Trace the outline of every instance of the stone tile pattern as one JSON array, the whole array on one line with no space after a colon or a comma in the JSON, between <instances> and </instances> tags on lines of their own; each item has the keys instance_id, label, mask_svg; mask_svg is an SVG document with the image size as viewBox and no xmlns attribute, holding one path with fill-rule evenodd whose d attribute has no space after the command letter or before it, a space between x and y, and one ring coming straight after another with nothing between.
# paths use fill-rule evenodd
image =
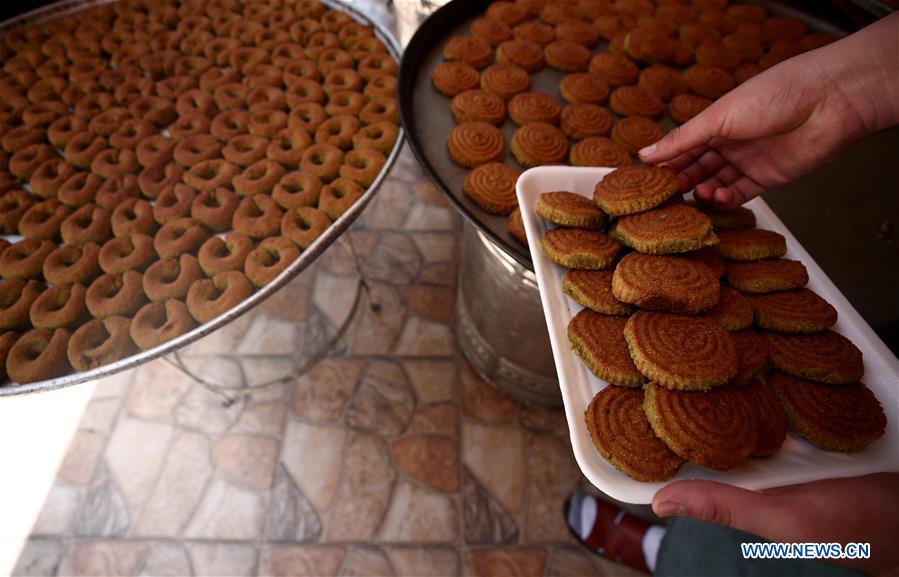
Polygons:
<instances>
[{"instance_id":1,"label":"stone tile pattern","mask_svg":"<svg viewBox=\"0 0 899 577\"><path fill-rule=\"evenodd\" d=\"M571 455L563 412L525 407L492 388L460 357L452 328L461 221L405 150L373 202L349 232L372 291L360 309L336 351L305 374L282 385L256 390L225 407L222 399L161 360L102 381L94 395L15 570L16 575L617 575L627 571L579 549L561 522L563 497L585 483ZM232 389L276 378L292 370L302 355L322 346L341 323L354 297L356 273L349 251L337 244L265 305L184 351L185 365L208 380Z\"/></svg>"}]
</instances>

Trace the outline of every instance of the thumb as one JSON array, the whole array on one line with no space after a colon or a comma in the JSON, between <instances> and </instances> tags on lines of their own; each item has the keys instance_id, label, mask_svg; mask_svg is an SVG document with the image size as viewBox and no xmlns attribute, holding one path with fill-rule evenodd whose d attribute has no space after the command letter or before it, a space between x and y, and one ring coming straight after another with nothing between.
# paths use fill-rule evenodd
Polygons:
<instances>
[{"instance_id":1,"label":"thumb","mask_svg":"<svg viewBox=\"0 0 899 577\"><path fill-rule=\"evenodd\" d=\"M640 150L638 154L643 162L655 164L671 160L700 146L706 145L714 138L721 135L721 129L716 106L712 105L686 123L670 131L659 141Z\"/></svg>"},{"instance_id":2,"label":"thumb","mask_svg":"<svg viewBox=\"0 0 899 577\"><path fill-rule=\"evenodd\" d=\"M680 481L667 486L658 492L653 499L652 506L654 512L660 517L671 516L685 516L763 536L767 529L770 529L772 516L772 499L764 494L710 481Z\"/></svg>"}]
</instances>

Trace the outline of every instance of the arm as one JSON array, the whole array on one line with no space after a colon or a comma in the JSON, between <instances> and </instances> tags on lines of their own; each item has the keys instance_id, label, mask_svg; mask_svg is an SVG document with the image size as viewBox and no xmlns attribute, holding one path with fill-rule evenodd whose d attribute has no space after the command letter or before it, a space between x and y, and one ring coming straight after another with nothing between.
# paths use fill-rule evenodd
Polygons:
<instances>
[{"instance_id":1,"label":"arm","mask_svg":"<svg viewBox=\"0 0 899 577\"><path fill-rule=\"evenodd\" d=\"M857 33L821 48L790 59L752 78L722 97L689 122L672 131L657 143L639 152L644 162L666 164L678 172L684 189L695 187L698 198L726 207L738 205L773 187L787 183L832 160L849 144L864 135L899 123L899 12L869 26Z\"/></svg>"}]
</instances>

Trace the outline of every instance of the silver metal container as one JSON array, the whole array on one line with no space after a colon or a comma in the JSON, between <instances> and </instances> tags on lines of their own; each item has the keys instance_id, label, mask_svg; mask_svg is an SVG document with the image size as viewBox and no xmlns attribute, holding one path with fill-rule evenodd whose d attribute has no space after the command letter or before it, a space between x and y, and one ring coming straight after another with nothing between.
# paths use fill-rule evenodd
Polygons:
<instances>
[{"instance_id":1,"label":"silver metal container","mask_svg":"<svg viewBox=\"0 0 899 577\"><path fill-rule=\"evenodd\" d=\"M562 404L550 343L535 276L473 226L466 221L463 227L463 246L456 301L457 337L463 354L484 378L506 394L524 403L556 408Z\"/></svg>"}]
</instances>

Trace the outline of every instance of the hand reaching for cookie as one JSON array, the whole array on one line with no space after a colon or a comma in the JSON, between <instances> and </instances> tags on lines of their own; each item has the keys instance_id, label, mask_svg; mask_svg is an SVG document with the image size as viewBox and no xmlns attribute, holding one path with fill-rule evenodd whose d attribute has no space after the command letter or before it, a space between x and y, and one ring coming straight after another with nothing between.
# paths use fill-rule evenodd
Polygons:
<instances>
[{"instance_id":1,"label":"hand reaching for cookie","mask_svg":"<svg viewBox=\"0 0 899 577\"><path fill-rule=\"evenodd\" d=\"M899 14L893 14L842 40L788 60L752 78L724 96L687 123L672 131L657 143L639 151L644 162L667 165L678 172L683 191L695 187L697 197L722 207L735 207L772 188L789 182L832 160L849 144L864 135L899 123L899 47L897 41Z\"/></svg>"}]
</instances>

